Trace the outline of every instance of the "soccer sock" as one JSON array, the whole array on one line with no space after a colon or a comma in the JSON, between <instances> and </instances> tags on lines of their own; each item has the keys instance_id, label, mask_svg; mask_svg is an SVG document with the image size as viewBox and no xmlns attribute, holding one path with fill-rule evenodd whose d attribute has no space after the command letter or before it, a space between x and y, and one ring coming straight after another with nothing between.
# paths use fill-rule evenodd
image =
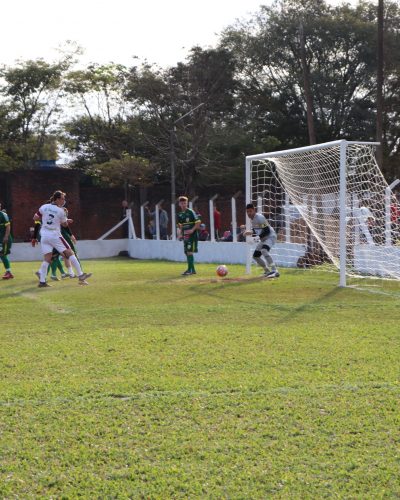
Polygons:
<instances>
[{"instance_id":1,"label":"soccer sock","mask_svg":"<svg viewBox=\"0 0 400 500\"><path fill-rule=\"evenodd\" d=\"M50 268L51 270L51 272L52 276L56 276L57 265L57 261L56 260L52 260L48 269L48 272Z\"/></svg>"},{"instance_id":2,"label":"soccer sock","mask_svg":"<svg viewBox=\"0 0 400 500\"><path fill-rule=\"evenodd\" d=\"M254 259L260 267L261 267L265 270L267 270L268 269L264 260L260 257L254 257Z\"/></svg>"},{"instance_id":3,"label":"soccer sock","mask_svg":"<svg viewBox=\"0 0 400 500\"><path fill-rule=\"evenodd\" d=\"M10 264L9 260L7 256L2 256L1 259L5 268L6 272L10 272Z\"/></svg>"},{"instance_id":4,"label":"soccer sock","mask_svg":"<svg viewBox=\"0 0 400 500\"><path fill-rule=\"evenodd\" d=\"M69 259L65 259L65 261L64 261L67 268L67 271L70 277L74 277L75 275L74 273L70 262Z\"/></svg>"},{"instance_id":5,"label":"soccer sock","mask_svg":"<svg viewBox=\"0 0 400 500\"><path fill-rule=\"evenodd\" d=\"M40 276L40 282L44 283L46 280L47 272L49 267L49 263L47 261L43 261L39 270Z\"/></svg>"},{"instance_id":6,"label":"soccer sock","mask_svg":"<svg viewBox=\"0 0 400 500\"><path fill-rule=\"evenodd\" d=\"M77 272L78 276L82 275L83 273L79 262L75 255L71 255L69 258L70 262Z\"/></svg>"},{"instance_id":7,"label":"soccer sock","mask_svg":"<svg viewBox=\"0 0 400 500\"><path fill-rule=\"evenodd\" d=\"M56 265L57 269L59 269L61 273L61 274L65 274L65 270L64 269L61 261L60 258L57 258L56 261Z\"/></svg>"},{"instance_id":8,"label":"soccer sock","mask_svg":"<svg viewBox=\"0 0 400 500\"><path fill-rule=\"evenodd\" d=\"M195 271L194 264L194 256L192 255L188 255L188 259L187 257L188 263L188 267L189 271Z\"/></svg>"},{"instance_id":9,"label":"soccer sock","mask_svg":"<svg viewBox=\"0 0 400 500\"><path fill-rule=\"evenodd\" d=\"M273 271L277 270L276 269L276 267L270 254L268 253L266 253L265 256L265 258L267 262L268 266L270 266Z\"/></svg>"}]
</instances>

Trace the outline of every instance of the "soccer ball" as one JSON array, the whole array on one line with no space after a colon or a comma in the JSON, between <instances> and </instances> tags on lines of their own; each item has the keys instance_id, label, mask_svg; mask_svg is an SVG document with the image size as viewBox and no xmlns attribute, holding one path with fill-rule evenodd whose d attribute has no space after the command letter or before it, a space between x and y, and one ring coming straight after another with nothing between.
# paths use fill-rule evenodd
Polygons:
<instances>
[{"instance_id":1,"label":"soccer ball","mask_svg":"<svg viewBox=\"0 0 400 500\"><path fill-rule=\"evenodd\" d=\"M217 275L221 277L223 277L227 275L228 274L228 270L226 266L224 265L219 265L216 270Z\"/></svg>"}]
</instances>

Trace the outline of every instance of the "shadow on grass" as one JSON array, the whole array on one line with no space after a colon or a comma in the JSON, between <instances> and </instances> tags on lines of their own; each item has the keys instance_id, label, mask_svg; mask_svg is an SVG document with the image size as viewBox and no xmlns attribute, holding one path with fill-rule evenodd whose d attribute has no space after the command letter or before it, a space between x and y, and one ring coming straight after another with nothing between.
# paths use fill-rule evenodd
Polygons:
<instances>
[{"instance_id":1,"label":"shadow on grass","mask_svg":"<svg viewBox=\"0 0 400 500\"><path fill-rule=\"evenodd\" d=\"M310 301L305 303L303 303L296 307L293 307L290 312L280 319L280 324L288 321L292 321L305 312L312 310L315 306L322 305L326 302L342 293L344 290L336 286L330 290L324 293Z\"/></svg>"},{"instance_id":2,"label":"shadow on grass","mask_svg":"<svg viewBox=\"0 0 400 500\"><path fill-rule=\"evenodd\" d=\"M14 290L16 291L9 290L8 293L4 294L0 292L0 299L5 299L19 297L23 297L27 295L35 292L42 293L46 291L48 292L50 288L43 289L39 289L37 285L38 284L22 289Z\"/></svg>"},{"instance_id":3,"label":"shadow on grass","mask_svg":"<svg viewBox=\"0 0 400 500\"><path fill-rule=\"evenodd\" d=\"M212 279L201 282L198 281L189 287L189 291L195 295L203 295L215 298L222 303L232 303L249 304L254 308L257 304L254 300L254 292L247 293L246 287L262 281L272 284L275 280L266 280L262 277L232 279L232 281L225 280L212 288L206 286L214 284L218 280ZM279 317L279 322L291 321L308 310L311 310L317 306L322 305L333 298L343 293L343 289L335 286L308 301L298 305L290 303L267 302L258 304L263 309L269 309L273 311L280 311L285 314ZM238 296L232 297L233 295L225 296L220 293L228 288L236 288L244 293L238 293ZM293 295L287 295L288 300L292 300Z\"/></svg>"}]
</instances>

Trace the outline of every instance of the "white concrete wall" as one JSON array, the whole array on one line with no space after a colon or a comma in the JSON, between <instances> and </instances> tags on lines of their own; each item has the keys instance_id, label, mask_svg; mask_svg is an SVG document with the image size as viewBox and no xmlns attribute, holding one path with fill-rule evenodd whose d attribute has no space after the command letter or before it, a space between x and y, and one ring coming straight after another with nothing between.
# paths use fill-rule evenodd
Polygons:
<instances>
[{"instance_id":1,"label":"white concrete wall","mask_svg":"<svg viewBox=\"0 0 400 500\"><path fill-rule=\"evenodd\" d=\"M253 253L253 247L245 243L225 242L199 242L199 251L195 257L195 262L235 264L245 264L247 258L248 252ZM138 239L129 241L129 254L132 258L143 259L154 259L176 261L182 261L186 260L183 250L183 243L179 241L165 240L144 240ZM284 267L296 267L298 258L304 255L306 246L299 244L277 243L271 251L272 256L277 264Z\"/></svg>"},{"instance_id":2,"label":"white concrete wall","mask_svg":"<svg viewBox=\"0 0 400 500\"><path fill-rule=\"evenodd\" d=\"M354 269L361 274L372 274L376 276L388 277L400 279L400 247L394 246L389 246L365 245L360 245L354 247Z\"/></svg>"},{"instance_id":3,"label":"white concrete wall","mask_svg":"<svg viewBox=\"0 0 400 500\"><path fill-rule=\"evenodd\" d=\"M85 259L103 258L116 256L122 251L128 251L131 258L179 261L186 260L183 250L183 243L179 241L165 240L117 239L119 240L86 240L78 241L77 246L79 257ZM199 242L199 251L195 258L196 262L235 264L245 264L248 254L252 254L254 247L246 243L224 242ZM300 244L278 243L272 248L271 253L277 265L284 267L296 267L297 259L305 254L305 246ZM38 261L42 260L40 245L33 248L30 243L16 243L12 245L11 261Z\"/></svg>"},{"instance_id":4,"label":"white concrete wall","mask_svg":"<svg viewBox=\"0 0 400 500\"><path fill-rule=\"evenodd\" d=\"M128 251L128 239L117 239L115 240L83 240L77 242L77 249L79 258L85 259L110 257L117 256L120 251ZM30 243L14 243L11 249L11 254L10 259L13 261L38 261L42 260L42 255L40 247L40 244L33 248Z\"/></svg>"}]
</instances>

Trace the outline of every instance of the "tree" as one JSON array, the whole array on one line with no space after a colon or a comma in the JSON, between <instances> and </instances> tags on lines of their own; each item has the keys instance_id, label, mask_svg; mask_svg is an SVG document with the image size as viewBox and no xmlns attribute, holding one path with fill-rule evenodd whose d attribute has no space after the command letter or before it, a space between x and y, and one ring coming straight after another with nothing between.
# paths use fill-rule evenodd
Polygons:
<instances>
[{"instance_id":1,"label":"tree","mask_svg":"<svg viewBox=\"0 0 400 500\"><path fill-rule=\"evenodd\" d=\"M0 75L3 79L3 83L0 87L0 93L3 98L1 106L1 113L4 120L0 133L0 146L4 153L9 159L12 168L34 166L36 161L42 159L57 159L56 134L57 118L61 110L60 103L63 93L63 77L71 62L69 55L53 65L41 59L20 62L14 67L3 66L0 71Z\"/></svg>"},{"instance_id":2,"label":"tree","mask_svg":"<svg viewBox=\"0 0 400 500\"><path fill-rule=\"evenodd\" d=\"M139 185L143 186L151 184L152 178L152 173L151 166L148 160L140 157L131 156L126 154L120 159L111 159L110 161L99 164L95 164L90 167L89 172L100 184L110 187L118 186Z\"/></svg>"},{"instance_id":3,"label":"tree","mask_svg":"<svg viewBox=\"0 0 400 500\"><path fill-rule=\"evenodd\" d=\"M164 71L148 65L141 68L133 68L125 94L135 107L140 109L139 119L143 136L146 140L149 152L156 160L160 168L158 172L160 178L169 179L171 147L170 138L172 130L174 155L176 155L177 181L182 192L193 194L196 188L217 179L221 182L223 169L230 166L221 155L216 154L221 145L218 134L224 126L228 127L233 116L235 87L233 56L224 48L204 50L195 46L191 51L187 61ZM185 120L180 118L186 115Z\"/></svg>"},{"instance_id":4,"label":"tree","mask_svg":"<svg viewBox=\"0 0 400 500\"><path fill-rule=\"evenodd\" d=\"M64 122L64 128L63 143L68 153L73 156L72 165L77 167L84 168L93 163L97 164L115 159L121 159L124 154L131 151L132 147L131 130L126 124L125 105L123 97L123 92L127 71L123 65L110 64L106 65L91 64L84 70L77 70L69 72L66 78L65 90L72 108L77 114Z\"/></svg>"},{"instance_id":5,"label":"tree","mask_svg":"<svg viewBox=\"0 0 400 500\"><path fill-rule=\"evenodd\" d=\"M354 138L353 125L358 120L358 139L374 140L374 110L370 105L375 94L376 56L376 9L372 4L359 3L355 8L346 3L334 8L321 0L280 0L271 7L262 7L261 12L247 23L227 29L221 38L221 45L235 53L240 80L243 84L242 94L248 110L251 101L253 110L250 115L251 128L257 123L256 115L263 116L264 126L255 132L277 137L282 147L292 147L306 144L306 101L303 89L304 67L308 68L311 79L310 84L313 101L316 133L319 142L345 137ZM300 20L304 30L304 64L301 63L302 57L298 34Z\"/></svg>"}]
</instances>

